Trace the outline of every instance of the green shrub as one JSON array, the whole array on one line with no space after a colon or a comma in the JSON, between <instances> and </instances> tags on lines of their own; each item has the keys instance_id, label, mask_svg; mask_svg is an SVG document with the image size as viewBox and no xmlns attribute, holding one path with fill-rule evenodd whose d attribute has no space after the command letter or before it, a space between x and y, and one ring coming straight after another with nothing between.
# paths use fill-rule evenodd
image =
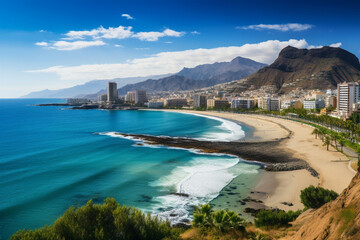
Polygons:
<instances>
[{"instance_id":1,"label":"green shrub","mask_svg":"<svg viewBox=\"0 0 360 240\"><path fill-rule=\"evenodd\" d=\"M170 226L169 222L160 221L156 218L150 216L143 213L138 209L125 206L121 206L112 198L107 198L103 204L94 204L91 199L85 206L76 208L72 207L65 212L53 225L44 227L36 230L22 230L15 233L10 240L19 240L32 239L36 240L55 239L53 240L62 239L108 239L131 240L154 240L167 238L170 239L177 239L179 235L179 230Z\"/></svg>"},{"instance_id":2,"label":"green shrub","mask_svg":"<svg viewBox=\"0 0 360 240\"><path fill-rule=\"evenodd\" d=\"M336 192L319 187L310 186L301 191L301 196L300 194L301 201L307 209L308 208L319 208L326 203L331 201L337 198L338 194Z\"/></svg>"},{"instance_id":3,"label":"green shrub","mask_svg":"<svg viewBox=\"0 0 360 240\"><path fill-rule=\"evenodd\" d=\"M211 229L209 228L215 229L220 232L227 232L233 230L245 231L245 220L236 215L233 211L225 210L213 211L209 203L201 206L195 210L193 215L194 219L193 222L196 227L204 228Z\"/></svg>"},{"instance_id":4,"label":"green shrub","mask_svg":"<svg viewBox=\"0 0 360 240\"><path fill-rule=\"evenodd\" d=\"M297 212L291 211L286 212L283 210L269 210L261 209L257 214L255 220L255 225L256 227L275 228L286 226L288 226L289 222L291 222L295 220L302 212L301 210L295 211Z\"/></svg>"}]
</instances>

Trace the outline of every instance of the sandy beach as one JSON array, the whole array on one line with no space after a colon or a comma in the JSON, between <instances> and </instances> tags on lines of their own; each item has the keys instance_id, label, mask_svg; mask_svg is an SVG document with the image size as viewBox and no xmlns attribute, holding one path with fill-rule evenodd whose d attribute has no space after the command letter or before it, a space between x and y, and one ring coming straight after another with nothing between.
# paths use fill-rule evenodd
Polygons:
<instances>
[{"instance_id":1,"label":"sandy beach","mask_svg":"<svg viewBox=\"0 0 360 240\"><path fill-rule=\"evenodd\" d=\"M242 123L253 128L253 132L252 141L268 141L286 137L291 130L291 136L282 143L281 148L295 157L304 160L319 173L319 177L313 177L310 172L304 169L300 170L279 172L265 172L259 183L254 189L255 193L251 196L252 198L262 200L267 207L278 208L286 210L294 210L304 208L300 201L300 191L310 185L320 186L326 188L331 189L339 193L346 188L355 174L348 166L348 157L330 147L328 152L320 139L316 139L311 134L313 127L293 121L266 116L241 114L218 112L203 112L186 110L181 112L193 113L213 116L236 121ZM283 202L293 203L293 206L284 205Z\"/></svg>"}]
</instances>

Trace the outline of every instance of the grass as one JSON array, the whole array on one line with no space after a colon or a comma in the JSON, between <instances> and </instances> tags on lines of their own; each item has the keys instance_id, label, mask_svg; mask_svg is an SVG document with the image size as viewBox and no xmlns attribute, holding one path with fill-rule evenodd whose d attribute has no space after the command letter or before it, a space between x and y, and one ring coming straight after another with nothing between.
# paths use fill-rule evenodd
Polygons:
<instances>
[{"instance_id":1,"label":"grass","mask_svg":"<svg viewBox=\"0 0 360 240\"><path fill-rule=\"evenodd\" d=\"M353 170L357 171L358 167L357 161L355 161L351 162L351 165L350 165Z\"/></svg>"},{"instance_id":2,"label":"grass","mask_svg":"<svg viewBox=\"0 0 360 240\"><path fill-rule=\"evenodd\" d=\"M345 231L346 231L345 233L347 236L355 234L353 228L351 228L356 217L356 207L354 206L349 206L340 211L340 216L341 226L339 229L339 234L341 234Z\"/></svg>"}]
</instances>

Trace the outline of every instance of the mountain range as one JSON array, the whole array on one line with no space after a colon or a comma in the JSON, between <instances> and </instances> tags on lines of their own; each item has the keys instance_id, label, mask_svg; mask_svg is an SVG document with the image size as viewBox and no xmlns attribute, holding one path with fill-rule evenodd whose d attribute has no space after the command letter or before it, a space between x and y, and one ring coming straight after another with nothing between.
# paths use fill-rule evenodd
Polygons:
<instances>
[{"instance_id":1,"label":"mountain range","mask_svg":"<svg viewBox=\"0 0 360 240\"><path fill-rule=\"evenodd\" d=\"M156 80L151 79L135 84L130 84L118 89L119 95L125 95L128 91L139 90L145 90L148 92L175 91L192 90L212 86L221 83L223 83L241 79L249 75L266 66L267 65L245 58L237 57L229 62L217 62L213 64L209 64L199 65L193 68L184 68L178 73L174 75Z\"/></svg>"},{"instance_id":2,"label":"mountain range","mask_svg":"<svg viewBox=\"0 0 360 240\"><path fill-rule=\"evenodd\" d=\"M118 87L124 86L130 83L135 83L143 81L150 78L155 79L163 78L172 74L165 74L163 75L158 75L142 77L120 78L113 79L109 80L95 80L87 82L83 84L72 87L56 90L48 90L48 89L40 91L30 93L22 97L25 98L63 98L82 97L89 94L95 94L101 90L105 90L109 81L113 81L117 82Z\"/></svg>"},{"instance_id":3,"label":"mountain range","mask_svg":"<svg viewBox=\"0 0 360 240\"><path fill-rule=\"evenodd\" d=\"M96 80L72 87L58 90L45 90L37 92L33 92L22 97L31 98L63 98L80 97L95 98L99 95L105 93L108 81L115 81L118 83L119 95L123 95L130 91L138 89L143 89L149 92L166 91L176 91L197 89L235 80L243 78L255 72L266 65L246 58L238 57L229 62L217 62L213 64L208 64L200 65L194 68L185 68L175 75L152 76L135 78L123 78L108 80Z\"/></svg>"},{"instance_id":4,"label":"mountain range","mask_svg":"<svg viewBox=\"0 0 360 240\"><path fill-rule=\"evenodd\" d=\"M323 90L336 88L337 84L347 81L360 81L360 68L359 59L353 54L341 48L327 47L312 49L299 49L294 47L288 46L281 51L277 59L270 65L261 69L248 77L240 84L234 83L234 92L239 92L250 89L258 89L264 86L273 86L279 94L287 93L296 88L307 89L318 89Z\"/></svg>"}]
</instances>

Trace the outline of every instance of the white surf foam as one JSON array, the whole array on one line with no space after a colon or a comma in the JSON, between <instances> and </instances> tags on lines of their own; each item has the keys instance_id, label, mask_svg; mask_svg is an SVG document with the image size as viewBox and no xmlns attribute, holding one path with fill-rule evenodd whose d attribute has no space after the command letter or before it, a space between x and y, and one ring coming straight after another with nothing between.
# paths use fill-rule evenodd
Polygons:
<instances>
[{"instance_id":1,"label":"white surf foam","mask_svg":"<svg viewBox=\"0 0 360 240\"><path fill-rule=\"evenodd\" d=\"M241 160L235 157L219 158L210 157L210 158L199 157L190 162L185 166L180 166L174 169L169 175L165 176L154 182L150 183L151 186L161 187L167 192L172 188L176 189L176 193L186 194L187 197L171 194L157 197L153 200L158 203L153 205L152 213L154 212L161 218L170 220L173 223L181 222L183 219L188 218L193 206L198 206L209 202L218 196L221 190L233 180L237 176L241 174L250 173L256 174L258 171L251 166L247 167L246 165L239 171L233 171L233 167ZM162 212L158 210L162 208Z\"/></svg>"},{"instance_id":2,"label":"white surf foam","mask_svg":"<svg viewBox=\"0 0 360 240\"><path fill-rule=\"evenodd\" d=\"M195 138L198 140L213 141L224 141L226 142L233 141L241 139L245 137L245 133L242 129L240 125L232 121L212 116L198 114L194 113L180 112L182 114L187 114L206 118L218 121L222 123L220 126L216 126L224 132L211 132L211 130L207 133L204 134L204 137L199 138Z\"/></svg>"}]
</instances>

